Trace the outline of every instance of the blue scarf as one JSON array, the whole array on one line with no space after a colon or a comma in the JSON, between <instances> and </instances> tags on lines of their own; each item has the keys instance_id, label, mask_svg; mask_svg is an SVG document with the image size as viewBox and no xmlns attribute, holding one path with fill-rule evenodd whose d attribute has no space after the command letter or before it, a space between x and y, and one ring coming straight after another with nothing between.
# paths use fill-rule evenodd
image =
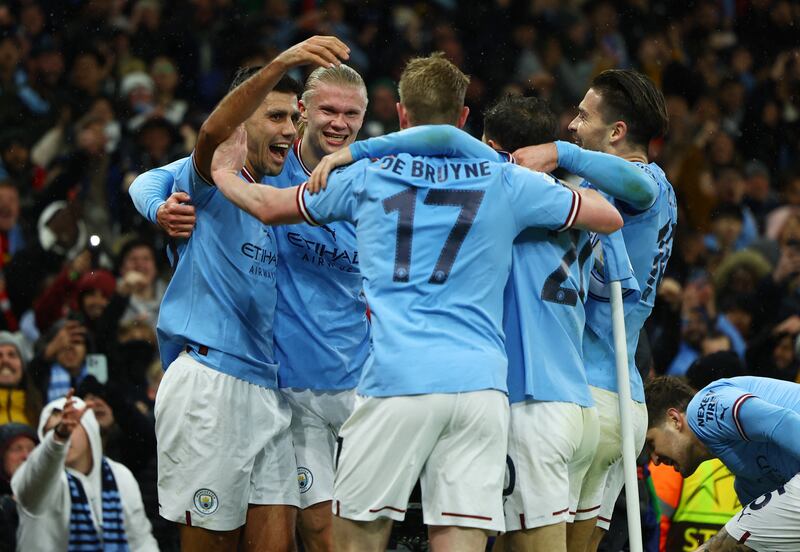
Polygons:
<instances>
[{"instance_id":1,"label":"blue scarf","mask_svg":"<svg viewBox=\"0 0 800 552\"><path fill-rule=\"evenodd\" d=\"M57 363L55 363L51 366L49 383L47 391L47 403L63 397L65 397L70 388L77 388L83 380L88 374L87 368L85 362L74 382L69 371Z\"/></svg>"},{"instance_id":2,"label":"blue scarf","mask_svg":"<svg viewBox=\"0 0 800 552\"><path fill-rule=\"evenodd\" d=\"M67 552L129 552L129 548L123 522L123 512L119 492L109 463L103 457L102 462L102 539L95 527L92 518L91 508L81 482L74 476L67 472L67 476L70 488L71 504L69 531L69 541Z\"/></svg>"}]
</instances>

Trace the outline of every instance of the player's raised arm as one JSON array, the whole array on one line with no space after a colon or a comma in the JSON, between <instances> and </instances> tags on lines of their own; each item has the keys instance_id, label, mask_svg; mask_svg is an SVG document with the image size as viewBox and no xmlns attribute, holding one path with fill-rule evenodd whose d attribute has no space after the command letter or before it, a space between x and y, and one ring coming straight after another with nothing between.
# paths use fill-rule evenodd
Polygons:
<instances>
[{"instance_id":1,"label":"player's raised arm","mask_svg":"<svg viewBox=\"0 0 800 552\"><path fill-rule=\"evenodd\" d=\"M514 152L514 157L519 164L528 168L544 172L552 172L556 167L561 167L587 180L600 190L627 203L637 210L644 210L652 206L658 195L657 185L641 168L626 159L606 153L586 150L568 142L558 141L553 143L522 148Z\"/></svg>"},{"instance_id":2,"label":"player's raised arm","mask_svg":"<svg viewBox=\"0 0 800 552\"><path fill-rule=\"evenodd\" d=\"M200 175L211 181L211 165L214 152L219 144L226 140L236 128L252 115L264 100L265 96L274 88L286 71L294 67L307 64L326 66L336 65L349 57L349 48L337 38L329 36L315 36L284 51L271 62L224 97L201 127L194 155L195 166Z\"/></svg>"},{"instance_id":3,"label":"player's raised arm","mask_svg":"<svg viewBox=\"0 0 800 552\"><path fill-rule=\"evenodd\" d=\"M297 202L298 186L283 189L254 183L250 184L239 177L247 155L247 134L241 125L224 141L216 149L212 159L211 174L215 184L227 199L265 224L279 224L298 223L303 221Z\"/></svg>"}]
</instances>

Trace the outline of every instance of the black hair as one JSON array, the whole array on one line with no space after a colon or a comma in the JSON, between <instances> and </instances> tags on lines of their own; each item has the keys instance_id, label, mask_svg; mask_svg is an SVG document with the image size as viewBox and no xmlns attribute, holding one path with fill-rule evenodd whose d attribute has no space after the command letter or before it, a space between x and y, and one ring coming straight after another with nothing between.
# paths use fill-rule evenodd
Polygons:
<instances>
[{"instance_id":1,"label":"black hair","mask_svg":"<svg viewBox=\"0 0 800 552\"><path fill-rule=\"evenodd\" d=\"M735 352L729 351L720 351L701 357L694 361L687 371L686 376L689 384L696 389L701 389L718 379L735 377L745 375L745 367L741 360Z\"/></svg>"},{"instance_id":2,"label":"black hair","mask_svg":"<svg viewBox=\"0 0 800 552\"><path fill-rule=\"evenodd\" d=\"M484 133L487 139L495 141L505 150L511 152L529 145L536 145L555 141L557 132L557 120L548 103L538 98L507 95L500 99L487 109L484 115Z\"/></svg>"},{"instance_id":3,"label":"black hair","mask_svg":"<svg viewBox=\"0 0 800 552\"><path fill-rule=\"evenodd\" d=\"M710 220L713 221L723 218L733 218L743 222L744 218L742 208L738 205L733 203L725 202L719 204L711 211Z\"/></svg>"},{"instance_id":4,"label":"black hair","mask_svg":"<svg viewBox=\"0 0 800 552\"><path fill-rule=\"evenodd\" d=\"M664 95L646 75L632 70L605 70L593 79L591 87L602 99L600 110L606 123L623 120L627 126L627 134L631 142L646 148L652 139L662 136L666 133L668 126L668 118Z\"/></svg>"},{"instance_id":5,"label":"black hair","mask_svg":"<svg viewBox=\"0 0 800 552\"><path fill-rule=\"evenodd\" d=\"M298 81L287 74L284 74L277 84L273 87L272 91L293 94L299 97L303 91L303 87ZM230 86L229 91L231 91L262 69L263 66L257 66L240 67L235 73Z\"/></svg>"},{"instance_id":6,"label":"black hair","mask_svg":"<svg viewBox=\"0 0 800 552\"><path fill-rule=\"evenodd\" d=\"M648 429L661 424L665 420L667 409L674 408L684 413L688 405L695 394L695 390L681 378L670 376L659 376L652 379L645 384L645 402L648 413Z\"/></svg>"}]
</instances>

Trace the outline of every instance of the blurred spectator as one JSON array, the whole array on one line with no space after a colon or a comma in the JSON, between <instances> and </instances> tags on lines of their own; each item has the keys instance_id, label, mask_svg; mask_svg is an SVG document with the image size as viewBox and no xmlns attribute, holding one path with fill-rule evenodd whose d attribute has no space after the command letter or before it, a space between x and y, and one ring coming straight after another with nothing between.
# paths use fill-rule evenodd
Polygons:
<instances>
[{"instance_id":1,"label":"blurred spectator","mask_svg":"<svg viewBox=\"0 0 800 552\"><path fill-rule=\"evenodd\" d=\"M16 548L16 534L19 523L19 519L16 502L13 497L10 482L13 475L27 458L38 443L38 439L35 430L28 425L17 423L8 423L0 426L0 479L0 552L14 552Z\"/></svg>"},{"instance_id":2,"label":"blurred spectator","mask_svg":"<svg viewBox=\"0 0 800 552\"><path fill-rule=\"evenodd\" d=\"M87 351L86 328L75 320L66 320L54 325L48 334L43 337L43 349L34 358L31 363L31 374L46 401L49 402L65 396L70 389L78 387L88 374L86 363Z\"/></svg>"},{"instance_id":3,"label":"blurred spectator","mask_svg":"<svg viewBox=\"0 0 800 552\"><path fill-rule=\"evenodd\" d=\"M15 422L26 424L32 424L38 419L42 404L41 394L35 385L33 380L26 369L23 350L20 342L20 338L6 331L0 331L0 424Z\"/></svg>"},{"instance_id":4,"label":"blurred spectator","mask_svg":"<svg viewBox=\"0 0 800 552\"><path fill-rule=\"evenodd\" d=\"M128 548L132 551L158 551L158 546L151 533L151 526L145 515L138 486L129 469L103 455L99 424L92 411L79 399L72 398L71 394L66 398L51 402L44 408L39 424L39 437L41 441L12 479L12 488L18 503L20 522L18 547L23 550L52 550L63 549L64 543L82 543L87 546L116 544L119 550Z\"/></svg>"},{"instance_id":5,"label":"blurred spectator","mask_svg":"<svg viewBox=\"0 0 800 552\"><path fill-rule=\"evenodd\" d=\"M118 291L129 298L127 307L120 321L125 322L132 320L140 321L155 329L160 305L166 286L165 282L158 277L155 248L146 241L135 239L126 243L120 251L119 256L119 276Z\"/></svg>"}]
</instances>

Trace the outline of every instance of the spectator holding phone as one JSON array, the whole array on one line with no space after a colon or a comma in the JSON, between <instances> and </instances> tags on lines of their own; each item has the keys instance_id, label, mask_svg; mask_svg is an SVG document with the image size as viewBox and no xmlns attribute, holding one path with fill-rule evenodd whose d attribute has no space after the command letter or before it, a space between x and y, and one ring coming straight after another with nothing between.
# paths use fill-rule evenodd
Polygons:
<instances>
[{"instance_id":1,"label":"spectator holding phone","mask_svg":"<svg viewBox=\"0 0 800 552\"><path fill-rule=\"evenodd\" d=\"M12 477L11 486L18 503L20 520L18 550L62 550L75 548L120 552L129 550L133 552L158 551L158 546L152 535L150 522L146 518L138 485L128 468L104 456L101 442L99 425L92 411L79 399L73 398L71 389L65 397L49 403L43 410L39 423L39 436L41 443Z\"/></svg>"}]
</instances>

